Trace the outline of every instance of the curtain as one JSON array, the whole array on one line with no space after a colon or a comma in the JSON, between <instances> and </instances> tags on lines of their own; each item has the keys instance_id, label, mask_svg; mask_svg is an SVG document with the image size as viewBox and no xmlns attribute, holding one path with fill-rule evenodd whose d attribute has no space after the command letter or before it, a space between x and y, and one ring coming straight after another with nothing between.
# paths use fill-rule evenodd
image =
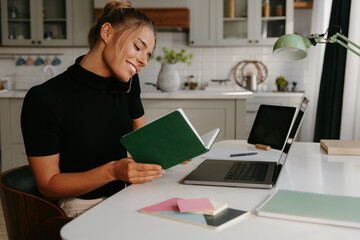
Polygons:
<instances>
[{"instance_id":1,"label":"curtain","mask_svg":"<svg viewBox=\"0 0 360 240\"><path fill-rule=\"evenodd\" d=\"M317 105L318 96L324 57L325 49L326 44L319 44L315 47L311 46L309 50L307 58L305 59L306 63L307 76L304 80L305 92L305 96L310 100L310 104L308 106L301 129L301 141L309 142L313 141L314 137L315 124ZM310 31L308 35L315 33L324 33L329 26L329 22L331 10L332 0L324 0L320 1L314 1L311 19L311 27Z\"/></svg>"},{"instance_id":2,"label":"curtain","mask_svg":"<svg viewBox=\"0 0 360 240\"><path fill-rule=\"evenodd\" d=\"M346 62L344 90L343 103L341 122L340 139L355 140L360 140L360 57L348 51ZM348 37L350 40L360 46L360 28L357 26L360 21L360 14L357 12L360 8L360 1L356 1L352 1L351 5L349 27L349 33ZM354 47L351 47L357 51L360 51Z\"/></svg>"},{"instance_id":3,"label":"curtain","mask_svg":"<svg viewBox=\"0 0 360 240\"><path fill-rule=\"evenodd\" d=\"M340 139L340 131L344 83L347 49L337 44L326 44L324 60L318 102L315 126L314 142L318 142L322 139ZM339 25L341 27L343 35L348 36L348 30L350 10L351 0L333 0L329 26ZM334 28L330 28L327 36L331 36L340 30Z\"/></svg>"}]
</instances>

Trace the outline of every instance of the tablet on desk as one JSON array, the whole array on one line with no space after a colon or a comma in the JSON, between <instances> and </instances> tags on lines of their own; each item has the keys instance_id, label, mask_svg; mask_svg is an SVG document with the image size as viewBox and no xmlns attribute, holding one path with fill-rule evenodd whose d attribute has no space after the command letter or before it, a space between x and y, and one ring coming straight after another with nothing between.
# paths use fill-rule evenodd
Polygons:
<instances>
[{"instance_id":1,"label":"tablet on desk","mask_svg":"<svg viewBox=\"0 0 360 240\"><path fill-rule=\"evenodd\" d=\"M262 104L259 108L254 122L248 139L248 143L253 144L261 144L270 146L275 149L282 150L288 133L292 123L296 109L295 107L284 106L266 105Z\"/></svg>"}]
</instances>

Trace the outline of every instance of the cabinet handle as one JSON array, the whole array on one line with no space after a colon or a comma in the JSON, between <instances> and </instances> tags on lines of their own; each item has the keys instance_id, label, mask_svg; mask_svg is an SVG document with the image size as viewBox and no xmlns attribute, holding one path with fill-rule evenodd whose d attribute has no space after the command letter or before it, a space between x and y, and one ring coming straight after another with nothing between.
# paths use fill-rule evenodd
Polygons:
<instances>
[{"instance_id":1,"label":"cabinet handle","mask_svg":"<svg viewBox=\"0 0 360 240\"><path fill-rule=\"evenodd\" d=\"M259 40L255 40L256 43L259 43Z\"/></svg>"},{"instance_id":2,"label":"cabinet handle","mask_svg":"<svg viewBox=\"0 0 360 240\"><path fill-rule=\"evenodd\" d=\"M249 43L252 43L252 40L248 40Z\"/></svg>"},{"instance_id":3,"label":"cabinet handle","mask_svg":"<svg viewBox=\"0 0 360 240\"><path fill-rule=\"evenodd\" d=\"M40 40L36 43L41 44L41 41Z\"/></svg>"},{"instance_id":4,"label":"cabinet handle","mask_svg":"<svg viewBox=\"0 0 360 240\"><path fill-rule=\"evenodd\" d=\"M192 44L194 44L194 41L189 42Z\"/></svg>"},{"instance_id":5,"label":"cabinet handle","mask_svg":"<svg viewBox=\"0 0 360 240\"><path fill-rule=\"evenodd\" d=\"M35 44L35 41L33 40L30 42L33 44Z\"/></svg>"}]
</instances>

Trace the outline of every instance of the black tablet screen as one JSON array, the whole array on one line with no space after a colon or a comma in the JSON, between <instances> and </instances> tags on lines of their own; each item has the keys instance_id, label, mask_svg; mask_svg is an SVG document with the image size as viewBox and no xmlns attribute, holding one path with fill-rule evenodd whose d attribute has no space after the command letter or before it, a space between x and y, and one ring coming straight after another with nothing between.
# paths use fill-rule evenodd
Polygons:
<instances>
[{"instance_id":1,"label":"black tablet screen","mask_svg":"<svg viewBox=\"0 0 360 240\"><path fill-rule=\"evenodd\" d=\"M261 104L259 108L248 139L248 143L253 144L261 144L268 145L275 149L281 150L283 147L293 119L296 109L295 107L268 105Z\"/></svg>"}]
</instances>

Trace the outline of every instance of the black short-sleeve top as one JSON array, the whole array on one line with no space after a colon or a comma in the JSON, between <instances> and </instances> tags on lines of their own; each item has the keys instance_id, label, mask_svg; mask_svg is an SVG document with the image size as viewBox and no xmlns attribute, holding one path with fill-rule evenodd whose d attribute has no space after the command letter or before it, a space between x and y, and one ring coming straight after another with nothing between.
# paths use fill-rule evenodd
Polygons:
<instances>
[{"instance_id":1,"label":"black short-sleeve top","mask_svg":"<svg viewBox=\"0 0 360 240\"><path fill-rule=\"evenodd\" d=\"M101 77L79 66L82 56L76 60L75 64L71 66L64 72L40 85L31 88L25 96L21 116L21 125L27 156L44 156L56 154L60 154L59 168L62 173L81 172L95 168L111 161L126 157L126 149L120 144L120 138L133 130L132 120L143 116L144 112L140 97L140 88L138 75L134 75L131 82L123 83L112 77ZM79 197L86 199L91 199L110 196L123 188L125 183L120 181L115 181Z\"/></svg>"}]
</instances>

